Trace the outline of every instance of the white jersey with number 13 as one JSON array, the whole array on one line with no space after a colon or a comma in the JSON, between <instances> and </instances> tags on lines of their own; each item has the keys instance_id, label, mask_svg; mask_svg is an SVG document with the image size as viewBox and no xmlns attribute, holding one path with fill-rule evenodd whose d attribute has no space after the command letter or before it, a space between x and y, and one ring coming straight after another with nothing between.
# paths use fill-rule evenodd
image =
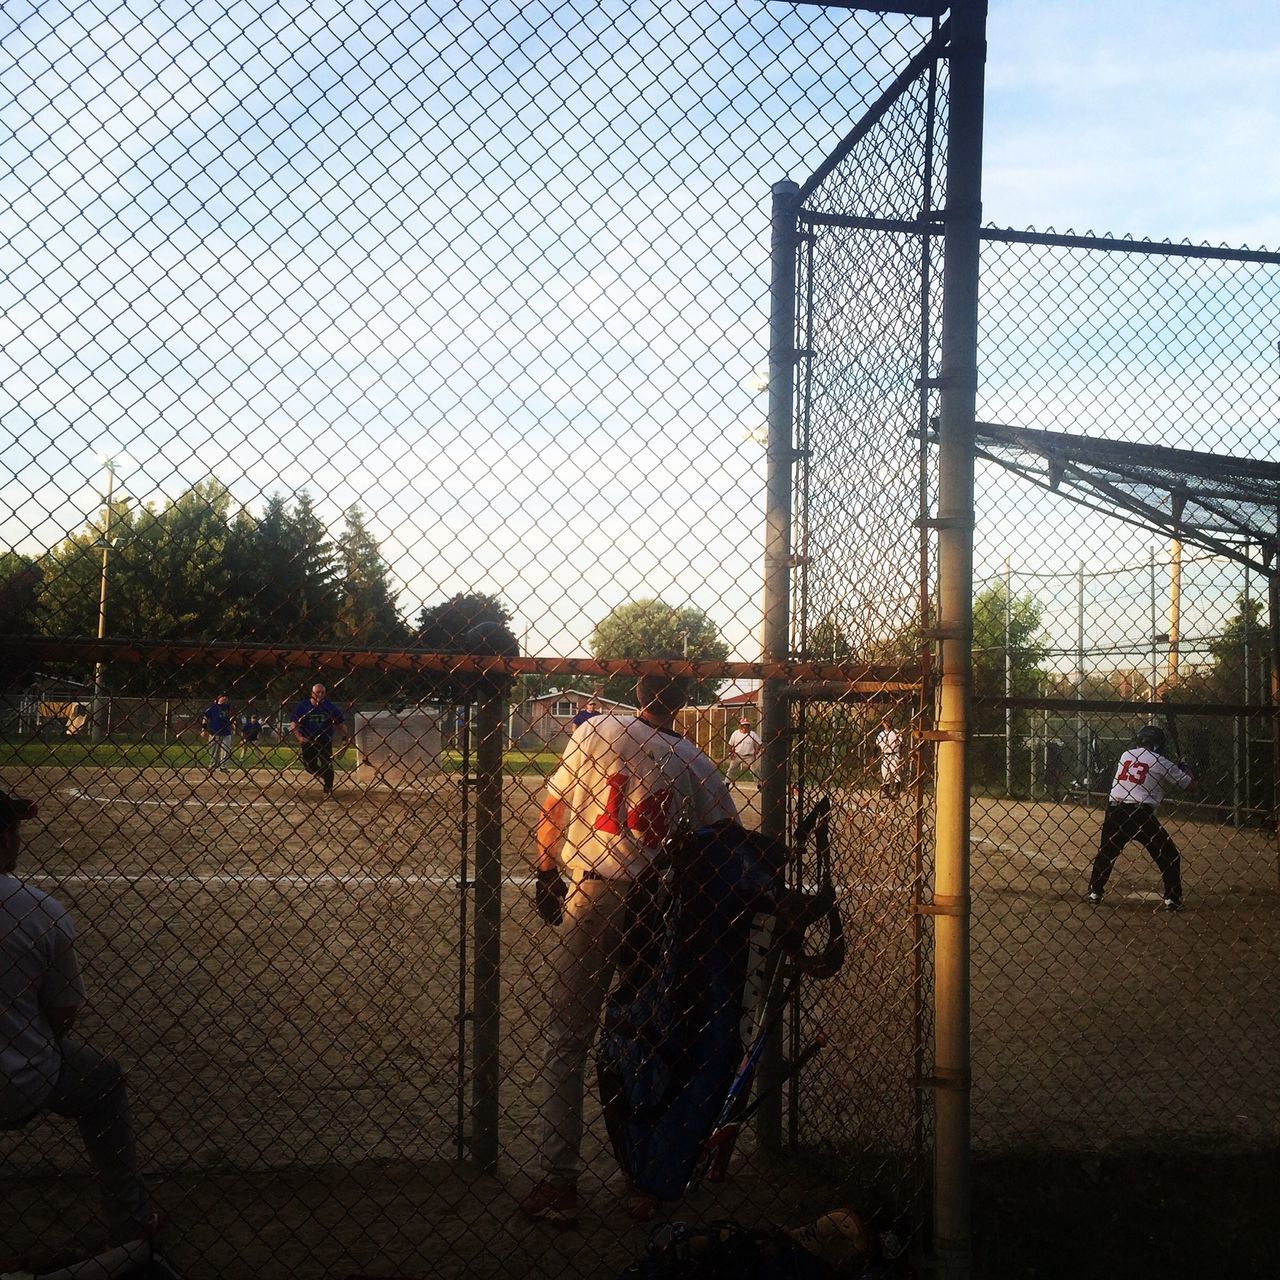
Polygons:
<instances>
[{"instance_id":1,"label":"white jersey with number 13","mask_svg":"<svg viewBox=\"0 0 1280 1280\"><path fill-rule=\"evenodd\" d=\"M1134 747L1125 751L1120 758L1109 796L1110 803L1141 804L1155 808L1163 798L1168 783L1183 790L1191 784L1192 777L1166 758L1146 748Z\"/></svg>"}]
</instances>

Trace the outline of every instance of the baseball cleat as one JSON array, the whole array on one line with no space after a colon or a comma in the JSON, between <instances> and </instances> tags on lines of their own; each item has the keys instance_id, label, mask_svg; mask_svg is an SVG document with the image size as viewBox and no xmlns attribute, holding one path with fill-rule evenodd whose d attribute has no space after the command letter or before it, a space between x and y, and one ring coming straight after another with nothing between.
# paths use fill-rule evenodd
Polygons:
<instances>
[{"instance_id":1,"label":"baseball cleat","mask_svg":"<svg viewBox=\"0 0 1280 1280\"><path fill-rule=\"evenodd\" d=\"M519 1201L519 1208L527 1218L566 1226L575 1223L578 1217L578 1200L576 1187L558 1185L544 1181Z\"/></svg>"},{"instance_id":2,"label":"baseball cleat","mask_svg":"<svg viewBox=\"0 0 1280 1280\"><path fill-rule=\"evenodd\" d=\"M1180 899L1165 897L1162 903L1162 909L1166 911L1175 912L1182 910L1182 904Z\"/></svg>"},{"instance_id":3,"label":"baseball cleat","mask_svg":"<svg viewBox=\"0 0 1280 1280\"><path fill-rule=\"evenodd\" d=\"M1086 896L1086 902L1095 905L1099 904L1102 900L1102 894L1100 893L1091 891Z\"/></svg>"}]
</instances>

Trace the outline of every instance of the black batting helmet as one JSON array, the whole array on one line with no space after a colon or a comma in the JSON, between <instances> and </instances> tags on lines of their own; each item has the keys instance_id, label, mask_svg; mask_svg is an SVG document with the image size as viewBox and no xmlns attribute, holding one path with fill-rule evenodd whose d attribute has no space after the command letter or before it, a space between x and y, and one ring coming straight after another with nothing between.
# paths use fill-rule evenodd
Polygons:
<instances>
[{"instance_id":1,"label":"black batting helmet","mask_svg":"<svg viewBox=\"0 0 1280 1280\"><path fill-rule=\"evenodd\" d=\"M1135 732L1135 742L1139 745L1155 752L1162 752L1166 744L1166 734L1161 728L1155 725L1144 725Z\"/></svg>"}]
</instances>

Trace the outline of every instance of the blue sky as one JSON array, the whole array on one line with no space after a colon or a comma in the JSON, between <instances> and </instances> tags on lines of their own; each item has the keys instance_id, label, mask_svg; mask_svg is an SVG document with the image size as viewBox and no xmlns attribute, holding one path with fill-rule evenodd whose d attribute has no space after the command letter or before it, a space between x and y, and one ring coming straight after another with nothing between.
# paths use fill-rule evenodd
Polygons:
<instances>
[{"instance_id":1,"label":"blue sky","mask_svg":"<svg viewBox=\"0 0 1280 1280\"><path fill-rule=\"evenodd\" d=\"M844 72L870 18L771 3L354 3L104 0L96 6L7 5L0 20L3 144L0 218L17 263L0 291L0 458L0 525L6 545L36 549L92 516L101 479L96 450L124 451L119 483L135 497L159 501L212 474L253 509L271 492L307 488L331 517L358 501L383 541L409 610L469 587L498 593L512 605L534 651L581 651L591 627L611 605L646 594L707 609L741 657L754 657L758 615L763 399L748 386L765 349L768 187L781 176L802 180L920 39L903 19L852 85ZM993 2L990 9L985 216L992 223L1280 247L1280 181L1273 155L1280 48L1263 4Z\"/></svg>"}]
</instances>

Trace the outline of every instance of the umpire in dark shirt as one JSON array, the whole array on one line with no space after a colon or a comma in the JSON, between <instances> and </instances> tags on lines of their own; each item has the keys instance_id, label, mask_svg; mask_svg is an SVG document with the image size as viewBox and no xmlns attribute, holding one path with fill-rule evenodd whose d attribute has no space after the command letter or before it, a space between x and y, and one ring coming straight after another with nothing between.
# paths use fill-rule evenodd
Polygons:
<instances>
[{"instance_id":1,"label":"umpire in dark shirt","mask_svg":"<svg viewBox=\"0 0 1280 1280\"><path fill-rule=\"evenodd\" d=\"M312 686L310 698L300 702L294 712L291 727L295 738L301 746L301 758L304 768L310 773L321 778L325 795L332 794L334 782L333 751L335 734L340 735L342 743L338 753L345 749L347 733L345 718L340 708L327 697L326 686L318 683Z\"/></svg>"}]
</instances>

